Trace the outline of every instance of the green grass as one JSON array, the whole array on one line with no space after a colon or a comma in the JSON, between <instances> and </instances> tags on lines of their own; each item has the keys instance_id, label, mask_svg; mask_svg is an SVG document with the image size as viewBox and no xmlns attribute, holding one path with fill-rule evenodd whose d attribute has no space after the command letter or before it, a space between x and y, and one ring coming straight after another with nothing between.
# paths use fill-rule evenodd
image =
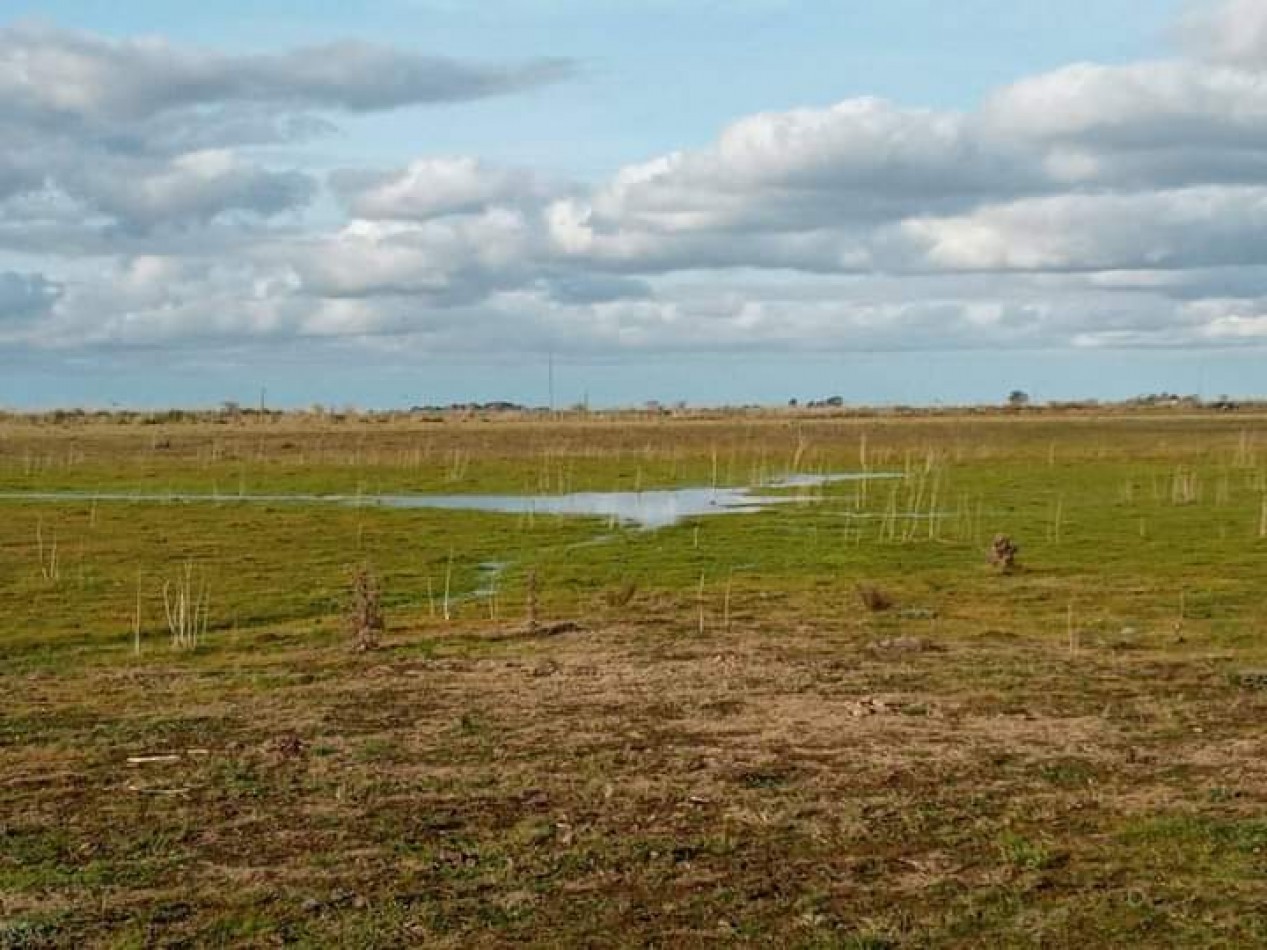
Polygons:
<instances>
[{"instance_id":1,"label":"green grass","mask_svg":"<svg viewBox=\"0 0 1267 950\"><path fill-rule=\"evenodd\" d=\"M681 484L739 484L791 470L901 472L900 481L831 485L812 502L640 531L596 520L290 505L0 501L0 946L308 944L352 946L558 944L877 946L1251 945L1263 942L1266 780L1258 765L1267 693L1240 673L1267 668L1267 539L1259 537L1267 469L1267 420L1256 417L1050 417L497 422L37 427L12 421L0 429L0 490L550 491ZM355 654L342 618L351 568L372 563L382 582L389 628L380 650ZM209 597L208 635L195 651L171 649L162 594L189 566ZM1020 570L1002 575L985 565L985 546L1000 531L1021 544ZM529 572L536 574L538 620L580 622L575 632L543 637L527 629ZM505 562L496 604L476 595L486 562ZM896 606L869 613L854 587L880 586ZM177 761L129 765L128 757L175 752ZM133 652L139 594L142 649Z\"/></svg>"}]
</instances>

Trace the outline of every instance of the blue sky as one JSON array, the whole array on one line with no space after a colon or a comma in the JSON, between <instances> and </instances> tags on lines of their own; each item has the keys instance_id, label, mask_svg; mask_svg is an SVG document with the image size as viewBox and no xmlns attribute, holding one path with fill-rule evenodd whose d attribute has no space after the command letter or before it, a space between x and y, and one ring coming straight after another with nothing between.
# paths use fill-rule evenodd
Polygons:
<instances>
[{"instance_id":1,"label":"blue sky","mask_svg":"<svg viewBox=\"0 0 1267 950\"><path fill-rule=\"evenodd\" d=\"M155 405L253 401L266 385L273 403L387 405L500 398L545 402L544 364L555 354L558 402L778 402L837 394L858 402L938 403L997 400L1016 387L1042 398L1117 397L1157 390L1261 396L1259 361L1267 334L1267 2L1121 0L822 3L805 0L542 0L212 3L10 1L0 25L0 135L11 144L0 156L0 405Z\"/></svg>"}]
</instances>

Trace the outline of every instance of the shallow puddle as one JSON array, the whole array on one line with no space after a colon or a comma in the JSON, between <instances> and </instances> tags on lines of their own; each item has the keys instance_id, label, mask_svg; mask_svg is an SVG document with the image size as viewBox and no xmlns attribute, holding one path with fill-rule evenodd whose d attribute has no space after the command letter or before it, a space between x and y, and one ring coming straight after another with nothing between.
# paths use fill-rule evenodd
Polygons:
<instances>
[{"instance_id":1,"label":"shallow puddle","mask_svg":"<svg viewBox=\"0 0 1267 950\"><path fill-rule=\"evenodd\" d=\"M553 515L599 517L648 529L667 527L687 518L728 513L758 512L774 505L802 502L816 498L806 492L832 483L894 476L874 473L799 475L772 482L760 488L733 488L693 487L674 489L619 492L584 492L559 495L475 494L395 494L373 495L255 494L227 495L179 493L69 492L36 492L0 493L0 500L16 501L77 502L295 504L304 505L323 504L389 508L461 510L526 515ZM806 490L800 493L768 494L777 488Z\"/></svg>"}]
</instances>

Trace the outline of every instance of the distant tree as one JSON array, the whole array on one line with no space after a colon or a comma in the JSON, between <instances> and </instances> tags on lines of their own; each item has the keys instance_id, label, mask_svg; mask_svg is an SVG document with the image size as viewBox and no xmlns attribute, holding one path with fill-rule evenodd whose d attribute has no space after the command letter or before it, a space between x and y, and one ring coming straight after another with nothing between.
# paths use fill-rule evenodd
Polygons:
<instances>
[{"instance_id":1,"label":"distant tree","mask_svg":"<svg viewBox=\"0 0 1267 950\"><path fill-rule=\"evenodd\" d=\"M1026 406L1030 403L1030 395L1024 391L1018 389L1010 392L1008 399L1008 405L1014 408L1020 408Z\"/></svg>"}]
</instances>

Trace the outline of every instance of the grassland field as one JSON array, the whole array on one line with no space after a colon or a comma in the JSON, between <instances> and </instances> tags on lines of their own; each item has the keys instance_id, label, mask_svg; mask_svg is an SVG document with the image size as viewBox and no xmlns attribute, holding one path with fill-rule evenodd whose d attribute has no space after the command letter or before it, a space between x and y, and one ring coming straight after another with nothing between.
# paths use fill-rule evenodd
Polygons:
<instances>
[{"instance_id":1,"label":"grassland field","mask_svg":"<svg viewBox=\"0 0 1267 950\"><path fill-rule=\"evenodd\" d=\"M1250 413L1032 413L857 418L778 414L706 418L446 418L436 421L270 417L166 424L0 421L0 618L0 947L261 946L711 946L878 947L1267 946L1267 416ZM785 474L843 472L897 476L814 488L800 504L693 519L654 532L595 519L241 500L247 495L613 491L686 485L750 486ZM378 649L356 652L345 619L351 571L368 564L379 579L388 625ZM183 591L201 608L196 648L173 647L169 611ZM1017 570L992 570L984 552L999 532L1021 545ZM172 494L172 500L104 500L95 494ZM71 500L31 501L27 492L82 492ZM865 604L859 587L882 593L888 609Z\"/></svg>"}]
</instances>

